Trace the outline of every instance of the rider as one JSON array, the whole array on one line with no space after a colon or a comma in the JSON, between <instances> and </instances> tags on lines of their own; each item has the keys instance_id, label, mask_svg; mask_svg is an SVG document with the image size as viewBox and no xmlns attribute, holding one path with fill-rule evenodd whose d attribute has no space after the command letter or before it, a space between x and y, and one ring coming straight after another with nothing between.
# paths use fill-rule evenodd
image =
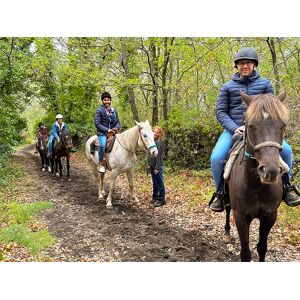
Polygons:
<instances>
[{"instance_id":1,"label":"rider","mask_svg":"<svg viewBox=\"0 0 300 300\"><path fill-rule=\"evenodd\" d=\"M63 115L59 114L57 114L56 117L56 121L53 123L52 128L48 142L47 146L48 148L48 158L51 158L52 156L53 148L55 141L59 142L60 141L60 137L63 133L67 131L67 124L63 122Z\"/></svg>"},{"instance_id":2,"label":"rider","mask_svg":"<svg viewBox=\"0 0 300 300\"><path fill-rule=\"evenodd\" d=\"M47 127L45 127L43 123L40 122L38 125L37 136L36 134L37 140L37 141L35 145L35 149L34 153L38 153L38 143L41 138L45 137L47 141L48 137L48 134Z\"/></svg>"},{"instance_id":3,"label":"rider","mask_svg":"<svg viewBox=\"0 0 300 300\"><path fill-rule=\"evenodd\" d=\"M105 148L107 140L107 133L117 133L120 128L120 124L118 116L116 109L111 106L111 96L107 91L101 94L101 99L103 104L99 106L97 110L94 118L94 122L97 130L97 134L99 142L99 169L98 167L99 172L104 173L106 168L102 162Z\"/></svg>"},{"instance_id":4,"label":"rider","mask_svg":"<svg viewBox=\"0 0 300 300\"><path fill-rule=\"evenodd\" d=\"M233 75L230 81L226 82L222 87L218 96L216 107L216 116L218 121L224 129L213 150L210 158L213 177L214 179L216 192L212 195L215 200L209 205L212 210L220 212L224 210L224 201L223 196L224 186L223 177L224 161L233 144L232 139L232 135L236 133L242 134L245 129L244 123L244 114L246 107L241 98L240 93L242 91L249 95L256 95L264 93L269 93L274 94L273 88L270 82L266 78L261 78L259 74L255 69L258 65L258 56L255 48L241 48L236 54L234 62L238 72ZM286 162L290 169L289 174L285 173L282 178L284 190L286 194L285 201L288 206L296 206L300 204L300 197L292 194L293 187L288 180L291 176L292 160L292 150L289 144L283 140L281 155L282 159Z\"/></svg>"}]
</instances>

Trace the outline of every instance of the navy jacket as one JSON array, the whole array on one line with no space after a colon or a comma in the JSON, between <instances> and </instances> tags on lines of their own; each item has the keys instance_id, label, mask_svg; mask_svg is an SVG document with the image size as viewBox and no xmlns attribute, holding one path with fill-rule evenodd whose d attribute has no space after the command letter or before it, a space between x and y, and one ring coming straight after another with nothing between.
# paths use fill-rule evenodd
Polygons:
<instances>
[{"instance_id":1,"label":"navy jacket","mask_svg":"<svg viewBox=\"0 0 300 300\"><path fill-rule=\"evenodd\" d=\"M234 74L231 80L225 83L222 87L217 99L216 110L216 116L218 121L224 129L228 130L229 132L233 134L235 130L239 127L243 125L244 119L244 113L246 110L246 104L242 100L240 94L240 90L249 95L256 95L265 93L269 93L274 94L273 88L270 82L266 79L260 77L257 71L254 71L250 77L240 77L239 73Z\"/></svg>"},{"instance_id":2,"label":"navy jacket","mask_svg":"<svg viewBox=\"0 0 300 300\"><path fill-rule=\"evenodd\" d=\"M106 110L104 105L101 105L97 110L94 118L94 122L97 130L97 135L106 135L108 130L113 128L115 127L119 129L120 129L120 124L117 111L112 107L111 107L113 114L112 118L111 118L107 115Z\"/></svg>"}]
</instances>

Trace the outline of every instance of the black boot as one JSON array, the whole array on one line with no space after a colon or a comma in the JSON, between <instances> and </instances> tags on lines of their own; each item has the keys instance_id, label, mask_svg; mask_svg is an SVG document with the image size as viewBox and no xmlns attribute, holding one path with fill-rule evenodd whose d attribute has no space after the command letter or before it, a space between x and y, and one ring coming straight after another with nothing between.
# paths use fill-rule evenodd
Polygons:
<instances>
[{"instance_id":1,"label":"black boot","mask_svg":"<svg viewBox=\"0 0 300 300\"><path fill-rule=\"evenodd\" d=\"M213 211L220 212L224 211L225 207L224 202L224 195L223 191L216 191L218 192L214 192L212 197L209 203L209 206Z\"/></svg>"},{"instance_id":2,"label":"black boot","mask_svg":"<svg viewBox=\"0 0 300 300\"><path fill-rule=\"evenodd\" d=\"M155 207L159 207L165 205L166 204L165 199L161 198L157 200L153 203Z\"/></svg>"},{"instance_id":3,"label":"black boot","mask_svg":"<svg viewBox=\"0 0 300 300\"><path fill-rule=\"evenodd\" d=\"M152 199L148 202L151 204L155 204L153 203L158 200L158 196L154 195L152 195Z\"/></svg>"},{"instance_id":4,"label":"black boot","mask_svg":"<svg viewBox=\"0 0 300 300\"><path fill-rule=\"evenodd\" d=\"M289 177L287 173L285 173L282 175L283 193L283 200L287 205L292 207L300 205L300 193L296 187L290 183ZM295 192L295 194L292 193Z\"/></svg>"}]
</instances>

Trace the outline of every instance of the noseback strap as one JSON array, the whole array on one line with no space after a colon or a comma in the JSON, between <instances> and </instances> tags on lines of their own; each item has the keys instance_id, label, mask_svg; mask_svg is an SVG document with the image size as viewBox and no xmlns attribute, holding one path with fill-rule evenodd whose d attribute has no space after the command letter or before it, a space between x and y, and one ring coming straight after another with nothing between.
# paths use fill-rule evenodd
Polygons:
<instances>
[{"instance_id":1,"label":"noseback strap","mask_svg":"<svg viewBox=\"0 0 300 300\"><path fill-rule=\"evenodd\" d=\"M265 147L275 147L279 149L280 150L282 150L282 146L278 143L277 142L267 141L269 142L264 142L259 144L255 146L254 147L254 151L257 151Z\"/></svg>"}]
</instances>

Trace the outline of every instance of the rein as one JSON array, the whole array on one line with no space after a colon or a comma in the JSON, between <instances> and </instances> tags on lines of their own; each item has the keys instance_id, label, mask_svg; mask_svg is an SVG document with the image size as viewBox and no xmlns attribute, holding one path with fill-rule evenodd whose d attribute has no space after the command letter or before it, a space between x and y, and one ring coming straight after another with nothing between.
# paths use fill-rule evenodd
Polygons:
<instances>
[{"instance_id":1,"label":"rein","mask_svg":"<svg viewBox=\"0 0 300 300\"><path fill-rule=\"evenodd\" d=\"M282 146L279 143L271 141L268 141L260 143L257 145L253 145L253 144L248 134L248 129L246 121L245 123L245 130L243 136L244 134L243 140L244 138L244 156L251 159L256 159L254 155L256 151L266 147L274 147L279 149L280 152L282 150ZM249 144L254 150L254 154L251 154L246 151L246 146L247 140Z\"/></svg>"}]
</instances>

